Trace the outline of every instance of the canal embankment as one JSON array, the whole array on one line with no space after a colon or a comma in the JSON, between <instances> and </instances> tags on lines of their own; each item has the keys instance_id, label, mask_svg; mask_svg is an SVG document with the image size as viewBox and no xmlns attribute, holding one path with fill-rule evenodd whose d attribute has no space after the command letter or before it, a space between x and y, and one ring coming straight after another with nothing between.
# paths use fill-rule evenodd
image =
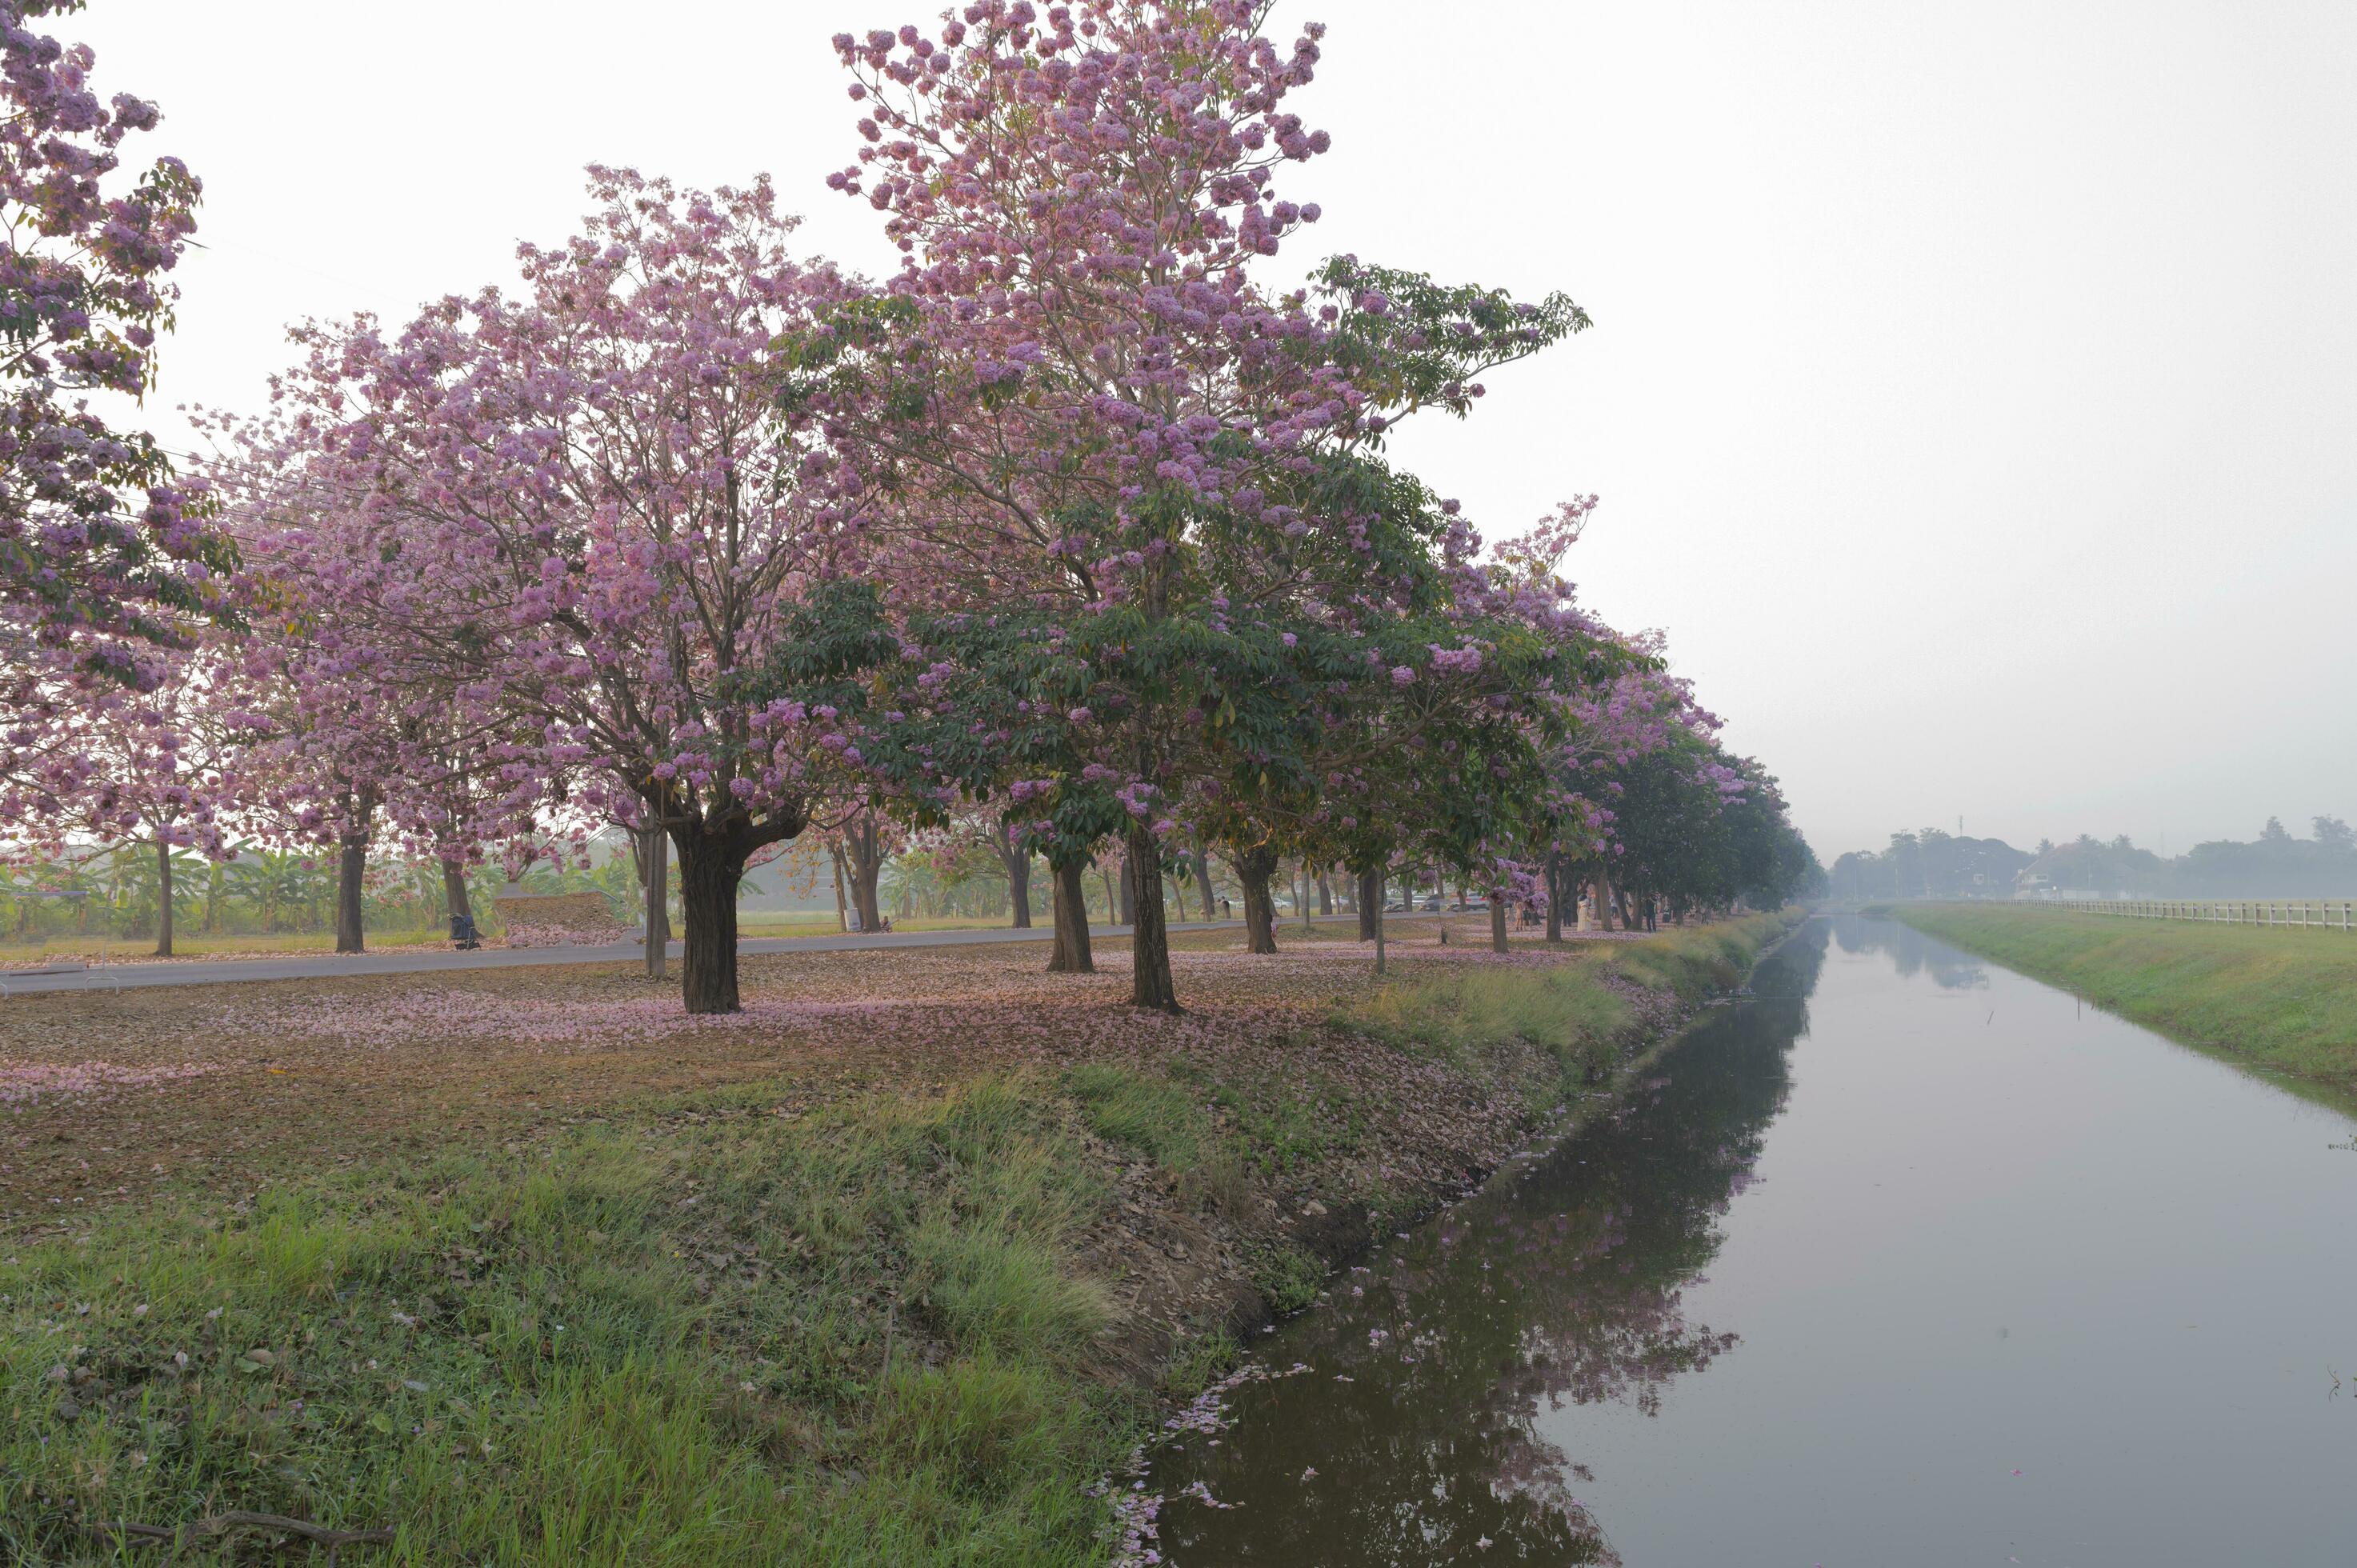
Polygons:
<instances>
[{"instance_id":1,"label":"canal embankment","mask_svg":"<svg viewBox=\"0 0 2357 1568\"><path fill-rule=\"evenodd\" d=\"M2346 1086L2357 1084L2357 937L2337 931L2129 918L2018 906L1926 903L1894 906L1889 912L1920 930L2060 988L2181 1042L2224 1052L2255 1065Z\"/></svg>"},{"instance_id":2,"label":"canal embankment","mask_svg":"<svg viewBox=\"0 0 2357 1568\"><path fill-rule=\"evenodd\" d=\"M66 1562L184 1531L189 1562L228 1563L271 1536L384 1547L399 1562L1103 1563L1110 1504L1085 1494L1180 1397L1219 1376L1257 1324L1315 1298L1332 1263L1453 1199L1516 1151L1627 1099L1658 1045L1797 918L1766 915L1705 928L1494 954L1403 942L1383 982L1354 944L1307 933L1273 958L1241 952L1224 931L1174 941L1191 990L1181 1019L1115 1006L1121 952L1107 943L1102 977L1041 977L1020 953L793 955L748 961L748 1014L726 1028L651 1026L623 968L468 979L404 976L344 983L350 996L20 997L1 1022L31 1090L0 1108L0 1177L16 1229L0 1251L0 1557ZM67 1058L92 1036L125 1061L199 1048L204 1058L81 1090ZM242 1134L260 1096L278 1113L266 1147Z\"/></svg>"}]
</instances>

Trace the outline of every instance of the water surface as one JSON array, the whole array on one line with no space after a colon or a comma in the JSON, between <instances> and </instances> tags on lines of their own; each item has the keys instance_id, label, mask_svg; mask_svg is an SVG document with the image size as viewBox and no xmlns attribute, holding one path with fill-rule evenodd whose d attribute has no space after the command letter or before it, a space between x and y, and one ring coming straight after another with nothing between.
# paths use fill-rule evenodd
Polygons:
<instances>
[{"instance_id":1,"label":"water surface","mask_svg":"<svg viewBox=\"0 0 2357 1568\"><path fill-rule=\"evenodd\" d=\"M1375 1256L1255 1352L1273 1377L1235 1390L1226 1430L1187 1436L1156 1458L1166 1559L1179 1565L1568 1563L1866 1565L2357 1564L2357 1157L2352 1118L1892 923L1846 916L1804 926L1754 978L1764 1000L1710 1014L1628 1107Z\"/></svg>"}]
</instances>

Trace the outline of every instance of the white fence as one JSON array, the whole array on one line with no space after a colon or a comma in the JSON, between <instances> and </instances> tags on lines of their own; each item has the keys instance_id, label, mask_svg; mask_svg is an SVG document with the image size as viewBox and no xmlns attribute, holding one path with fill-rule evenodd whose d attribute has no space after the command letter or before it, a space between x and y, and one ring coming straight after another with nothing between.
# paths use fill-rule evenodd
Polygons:
<instances>
[{"instance_id":1,"label":"white fence","mask_svg":"<svg viewBox=\"0 0 2357 1568\"><path fill-rule=\"evenodd\" d=\"M2357 900L2231 901L2021 899L2029 907L2134 918L2348 931L2357 930Z\"/></svg>"}]
</instances>

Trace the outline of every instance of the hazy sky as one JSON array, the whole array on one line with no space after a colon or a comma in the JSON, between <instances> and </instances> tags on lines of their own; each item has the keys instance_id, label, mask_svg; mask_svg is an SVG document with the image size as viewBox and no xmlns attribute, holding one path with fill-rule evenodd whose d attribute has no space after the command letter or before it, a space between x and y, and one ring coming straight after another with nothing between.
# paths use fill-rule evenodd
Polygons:
<instances>
[{"instance_id":1,"label":"hazy sky","mask_svg":"<svg viewBox=\"0 0 2357 1568\"><path fill-rule=\"evenodd\" d=\"M2091 3L1409 3L1284 0L1278 23L1329 22L1320 81L1293 102L1334 149L1283 180L1283 194L1326 209L1286 266L1338 250L1533 294L1565 288L1598 322L1573 344L1499 376L1469 424L1416 430L1398 450L1496 536L1520 530L1563 496L1600 491L1604 503L1571 565L1588 602L1617 625L1666 628L1678 669L1785 782L1798 820L1825 858L1925 823L2028 842L2090 831L2169 848L2357 805L2357 7L2345 0ZM208 186L155 421L179 446L172 403L256 406L291 318L368 308L398 318L427 296L511 277L514 240L560 238L586 208L577 169L594 159L715 184L772 172L813 250L877 274L890 269L872 211L819 184L856 145L830 34L933 17L857 0L473 1L361 7L278 0L95 0L53 27L98 48L100 85L159 100L167 118L147 149L182 155Z\"/></svg>"}]
</instances>

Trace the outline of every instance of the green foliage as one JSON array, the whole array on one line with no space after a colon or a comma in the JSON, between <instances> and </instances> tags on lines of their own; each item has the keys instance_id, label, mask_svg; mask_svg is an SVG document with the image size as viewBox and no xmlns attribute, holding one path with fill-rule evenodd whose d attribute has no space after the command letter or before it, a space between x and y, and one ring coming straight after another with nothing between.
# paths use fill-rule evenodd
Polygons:
<instances>
[{"instance_id":1,"label":"green foliage","mask_svg":"<svg viewBox=\"0 0 2357 1568\"><path fill-rule=\"evenodd\" d=\"M1312 276L1313 290L1338 309L1333 339L1326 351L1358 372L1357 381L1394 420L1425 406L1441 406L1462 419L1483 392L1477 376L1539 351L1593 324L1584 309L1558 292L1535 304L1517 304L1502 290L1438 284L1426 274L1362 263L1353 256L1329 259Z\"/></svg>"},{"instance_id":2,"label":"green foliage","mask_svg":"<svg viewBox=\"0 0 2357 1568\"><path fill-rule=\"evenodd\" d=\"M0 871L0 940L31 943L150 940L156 934L160 881L153 842L131 841L95 851ZM183 951L199 950L211 939L298 937L332 929L336 879L332 855L319 851L262 849L249 841L236 845L238 859L216 863L185 852L174 855L174 910ZM436 861L379 862L364 892L365 929L375 933L442 933L447 912L441 866ZM639 890L626 853L592 868L535 865L524 883L533 892L606 892L622 918L635 918ZM489 933L498 929L493 897L506 880L500 870L478 865L467 873L478 924Z\"/></svg>"},{"instance_id":3,"label":"green foliage","mask_svg":"<svg viewBox=\"0 0 2357 1568\"><path fill-rule=\"evenodd\" d=\"M1611 797L1613 835L1623 846L1621 854L1579 865L1576 875L1602 873L1633 894L1663 899L1678 908L1726 908L1739 899L1770 908L1823 886L1824 875L1813 851L1789 821L1778 781L1749 760L1728 757L1714 741L1674 726L1663 746L1609 770L1621 792ZM1743 791L1733 798L1722 797L1714 767L1740 780Z\"/></svg>"},{"instance_id":4,"label":"green foliage","mask_svg":"<svg viewBox=\"0 0 2357 1568\"><path fill-rule=\"evenodd\" d=\"M1270 1248L1255 1261L1252 1283L1271 1314L1281 1316L1306 1309L1317 1300L1326 1278L1323 1264L1302 1250L1289 1245Z\"/></svg>"}]
</instances>

